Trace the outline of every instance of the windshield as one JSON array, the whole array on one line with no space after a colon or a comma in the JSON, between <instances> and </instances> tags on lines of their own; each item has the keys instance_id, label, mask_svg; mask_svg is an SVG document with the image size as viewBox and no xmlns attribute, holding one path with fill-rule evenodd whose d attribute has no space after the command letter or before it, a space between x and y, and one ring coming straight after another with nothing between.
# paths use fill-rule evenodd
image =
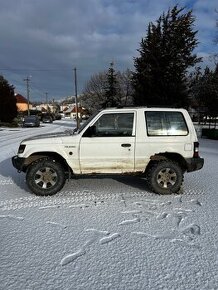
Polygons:
<instances>
[{"instance_id":1,"label":"windshield","mask_svg":"<svg viewBox=\"0 0 218 290\"><path fill-rule=\"evenodd\" d=\"M34 120L34 121L38 118L35 116L28 116L24 118L26 119L24 120Z\"/></svg>"},{"instance_id":2,"label":"windshield","mask_svg":"<svg viewBox=\"0 0 218 290\"><path fill-rule=\"evenodd\" d=\"M90 121L91 123L91 121L99 112L98 110L97 112L90 116L82 125L76 132L79 133L87 126Z\"/></svg>"}]
</instances>

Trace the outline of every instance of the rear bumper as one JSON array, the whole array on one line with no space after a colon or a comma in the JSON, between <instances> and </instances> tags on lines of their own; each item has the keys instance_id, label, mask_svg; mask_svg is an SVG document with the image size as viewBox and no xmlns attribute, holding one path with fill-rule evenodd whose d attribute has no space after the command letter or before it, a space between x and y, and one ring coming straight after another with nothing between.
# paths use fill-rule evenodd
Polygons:
<instances>
[{"instance_id":1,"label":"rear bumper","mask_svg":"<svg viewBox=\"0 0 218 290\"><path fill-rule=\"evenodd\" d=\"M199 157L197 158L190 158L186 159L187 167L187 172L190 172L199 170L203 167L204 163L204 159Z\"/></svg>"},{"instance_id":2,"label":"rear bumper","mask_svg":"<svg viewBox=\"0 0 218 290\"><path fill-rule=\"evenodd\" d=\"M24 164L25 158L18 157L17 155L16 155L12 157L12 163L15 168L20 172L24 170Z\"/></svg>"}]
</instances>

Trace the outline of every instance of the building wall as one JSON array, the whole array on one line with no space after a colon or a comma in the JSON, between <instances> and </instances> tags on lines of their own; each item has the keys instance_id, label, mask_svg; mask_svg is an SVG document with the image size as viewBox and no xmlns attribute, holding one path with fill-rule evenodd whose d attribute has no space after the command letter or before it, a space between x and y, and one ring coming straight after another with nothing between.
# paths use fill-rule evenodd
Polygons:
<instances>
[{"instance_id":1,"label":"building wall","mask_svg":"<svg viewBox=\"0 0 218 290\"><path fill-rule=\"evenodd\" d=\"M18 112L20 112L27 111L28 109L28 104L26 103L17 103L16 106L17 104ZM30 109L32 109L32 105L30 103L29 108Z\"/></svg>"}]
</instances>

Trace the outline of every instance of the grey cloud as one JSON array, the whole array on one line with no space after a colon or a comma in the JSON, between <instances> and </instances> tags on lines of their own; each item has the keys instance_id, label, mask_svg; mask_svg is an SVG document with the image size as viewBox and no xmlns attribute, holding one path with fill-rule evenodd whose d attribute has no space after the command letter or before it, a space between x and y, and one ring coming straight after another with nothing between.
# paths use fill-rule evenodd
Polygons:
<instances>
[{"instance_id":1,"label":"grey cloud","mask_svg":"<svg viewBox=\"0 0 218 290\"><path fill-rule=\"evenodd\" d=\"M28 75L32 75L31 83L33 99L41 99L45 91L48 91L50 96L56 98L74 93L73 80L73 67L77 65L79 91L81 92L85 83L92 74L107 69L111 60L115 61L116 68L122 70L133 67L133 57L137 55L140 39L145 36L147 25L150 21L155 21L164 10L177 3L173 0L169 1L165 0L160 1L156 0L151 1L146 0L42 0L0 0L1 4L0 17L0 73L16 86L17 90L25 95L25 85L22 79ZM194 7L195 12L199 14L198 24L204 32L200 35L205 43L209 27L203 23L202 0L197 0ZM190 1L180 1L182 6ZM10 70L1 70L1 68L9 68Z\"/></svg>"}]
</instances>

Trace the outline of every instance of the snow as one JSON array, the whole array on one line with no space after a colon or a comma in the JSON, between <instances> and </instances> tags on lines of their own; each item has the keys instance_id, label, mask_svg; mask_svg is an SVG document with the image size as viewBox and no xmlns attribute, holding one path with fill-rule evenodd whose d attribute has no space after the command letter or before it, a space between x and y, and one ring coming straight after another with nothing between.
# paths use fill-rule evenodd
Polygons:
<instances>
[{"instance_id":1,"label":"snow","mask_svg":"<svg viewBox=\"0 0 218 290\"><path fill-rule=\"evenodd\" d=\"M57 195L50 197L38 197L30 193L25 183L25 174L16 172L11 163L11 157L16 154L19 143L22 139L41 133L56 132L75 127L75 123L70 120L63 120L48 124L43 124L44 127L36 128L0 129L1 150L0 157L0 289L53 289L190 289L218 289L218 180L217 176L218 168L218 141L200 139L200 151L205 160L205 164L202 170L185 175L183 194L161 196L153 193L147 189L145 180L133 177L85 177L68 181L62 191Z\"/></svg>"}]
</instances>

